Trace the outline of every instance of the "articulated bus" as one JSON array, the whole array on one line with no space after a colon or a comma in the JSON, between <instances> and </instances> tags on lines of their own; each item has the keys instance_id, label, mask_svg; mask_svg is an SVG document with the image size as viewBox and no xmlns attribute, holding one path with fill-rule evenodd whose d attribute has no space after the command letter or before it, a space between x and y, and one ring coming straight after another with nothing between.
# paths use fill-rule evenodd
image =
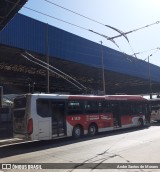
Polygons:
<instances>
[{"instance_id":1,"label":"articulated bus","mask_svg":"<svg viewBox=\"0 0 160 172\"><path fill-rule=\"evenodd\" d=\"M92 136L100 132L108 131L132 127L139 127L143 126L147 124L147 120L149 113L149 108L148 101L144 98L140 96L126 95L107 95L103 96L87 95L67 95L45 94L27 94L19 96L14 99L13 120L13 124L14 136L20 138L31 141L36 140L47 140L61 137L65 137L72 136L75 138L79 138L83 135L89 134L88 135Z\"/></svg>"}]
</instances>

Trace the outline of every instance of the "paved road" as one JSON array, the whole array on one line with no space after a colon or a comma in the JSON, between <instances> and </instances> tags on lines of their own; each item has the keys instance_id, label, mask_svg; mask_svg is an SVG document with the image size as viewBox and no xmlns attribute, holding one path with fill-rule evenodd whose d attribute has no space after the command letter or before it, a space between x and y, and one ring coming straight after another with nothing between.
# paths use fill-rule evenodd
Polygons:
<instances>
[{"instance_id":1,"label":"paved road","mask_svg":"<svg viewBox=\"0 0 160 172\"><path fill-rule=\"evenodd\" d=\"M122 169L116 170L110 169L106 170L96 169L95 168L102 163L123 163L125 166L125 163L141 163L160 163L160 124L156 123L148 128L140 129L141 130L133 129L126 130L115 132L109 132L101 134L96 137L90 138L84 138L77 141L73 140L69 138L53 141L46 141L30 143L26 143L9 146L4 147L0 149L0 162L3 163L71 163L69 164L78 163L82 163L78 166L75 166L75 169L69 170L65 169L49 170L41 170L44 171L66 171L70 172L81 171L146 171L150 172L155 170L153 169ZM76 169L83 165L85 163L90 163L92 169ZM96 162L95 166L91 165ZM7 170L10 171L18 171L16 170ZM156 168L156 164L153 168ZM159 169L154 171L160 171Z\"/></svg>"}]
</instances>

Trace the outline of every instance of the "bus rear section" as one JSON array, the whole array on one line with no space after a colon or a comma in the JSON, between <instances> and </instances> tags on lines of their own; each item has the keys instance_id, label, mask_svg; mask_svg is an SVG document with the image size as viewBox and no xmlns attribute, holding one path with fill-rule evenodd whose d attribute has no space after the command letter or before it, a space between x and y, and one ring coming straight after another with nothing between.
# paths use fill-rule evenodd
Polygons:
<instances>
[{"instance_id":1,"label":"bus rear section","mask_svg":"<svg viewBox=\"0 0 160 172\"><path fill-rule=\"evenodd\" d=\"M13 131L14 137L18 137L23 139L27 139L27 136L32 133L33 126L32 124L32 120L31 118L28 122L27 120L28 116L27 115L27 111L28 109L26 108L27 102L27 96L23 95L21 96L17 96L14 100L13 117Z\"/></svg>"},{"instance_id":2,"label":"bus rear section","mask_svg":"<svg viewBox=\"0 0 160 172\"><path fill-rule=\"evenodd\" d=\"M65 105L65 100L60 100L54 99L55 97L54 95L52 98L46 95L43 96L38 94L29 94L27 95L19 96L15 98L14 103L13 117L14 131L14 137L23 138L21 139L28 140L49 140L58 137L65 137L66 135L65 110L64 111Z\"/></svg>"}]
</instances>

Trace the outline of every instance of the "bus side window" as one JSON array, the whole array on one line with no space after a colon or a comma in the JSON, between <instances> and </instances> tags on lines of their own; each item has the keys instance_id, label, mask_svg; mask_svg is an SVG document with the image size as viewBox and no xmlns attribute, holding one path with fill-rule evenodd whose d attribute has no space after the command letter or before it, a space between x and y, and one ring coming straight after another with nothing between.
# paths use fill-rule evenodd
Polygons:
<instances>
[{"instance_id":1,"label":"bus side window","mask_svg":"<svg viewBox=\"0 0 160 172\"><path fill-rule=\"evenodd\" d=\"M103 102L101 101L99 102L98 103L98 112L100 113L104 113L105 109L104 111Z\"/></svg>"},{"instance_id":2,"label":"bus side window","mask_svg":"<svg viewBox=\"0 0 160 172\"><path fill-rule=\"evenodd\" d=\"M86 115L88 113L98 113L98 102L97 101L87 100L89 101L85 101L85 111Z\"/></svg>"},{"instance_id":3,"label":"bus side window","mask_svg":"<svg viewBox=\"0 0 160 172\"><path fill-rule=\"evenodd\" d=\"M136 113L136 105L133 101L130 105L130 113L131 115L135 115Z\"/></svg>"},{"instance_id":4,"label":"bus side window","mask_svg":"<svg viewBox=\"0 0 160 172\"><path fill-rule=\"evenodd\" d=\"M143 108L142 104L138 104L135 106L137 106L136 110L137 108L137 113L140 114L144 113L143 112Z\"/></svg>"},{"instance_id":5,"label":"bus side window","mask_svg":"<svg viewBox=\"0 0 160 172\"><path fill-rule=\"evenodd\" d=\"M41 99L37 99L37 114L42 117L49 117L52 115L50 115L49 100Z\"/></svg>"},{"instance_id":6,"label":"bus side window","mask_svg":"<svg viewBox=\"0 0 160 172\"><path fill-rule=\"evenodd\" d=\"M111 105L110 102L102 101L100 101L99 103L98 101L99 113L108 113L112 111L111 109Z\"/></svg>"},{"instance_id":7,"label":"bus side window","mask_svg":"<svg viewBox=\"0 0 160 172\"><path fill-rule=\"evenodd\" d=\"M130 104L128 102L124 101L122 102L120 102L120 113L121 115L125 115L125 116L130 114Z\"/></svg>"},{"instance_id":8,"label":"bus side window","mask_svg":"<svg viewBox=\"0 0 160 172\"><path fill-rule=\"evenodd\" d=\"M81 101L75 100L71 100L69 101L68 102L68 115L74 115L79 114L83 114L83 106Z\"/></svg>"},{"instance_id":9,"label":"bus side window","mask_svg":"<svg viewBox=\"0 0 160 172\"><path fill-rule=\"evenodd\" d=\"M136 107L134 102L130 102L124 101L120 103L120 114L122 115L126 115L124 116L129 115L134 115L136 110Z\"/></svg>"}]
</instances>

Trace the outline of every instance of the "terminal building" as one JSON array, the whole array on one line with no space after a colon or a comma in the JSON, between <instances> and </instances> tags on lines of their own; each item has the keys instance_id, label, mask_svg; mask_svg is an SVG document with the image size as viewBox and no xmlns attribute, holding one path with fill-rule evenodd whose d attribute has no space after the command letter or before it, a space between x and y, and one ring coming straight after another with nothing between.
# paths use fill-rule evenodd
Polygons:
<instances>
[{"instance_id":1,"label":"terminal building","mask_svg":"<svg viewBox=\"0 0 160 172\"><path fill-rule=\"evenodd\" d=\"M156 93L160 91L160 68L157 66L107 47L83 38L58 28L17 13L7 25L1 29L0 34L0 86L3 86L4 90L4 94L35 92L48 92L52 93L63 92L73 94L83 94L87 93L92 94L97 94L102 93L104 89L103 83L105 80L105 94L147 94L151 92ZM50 71L47 70L48 66L47 67L48 60L50 65ZM69 78L67 75L75 79L77 82ZM102 52L103 54L103 65L102 65ZM40 61L46 62L40 64ZM104 80L103 79L103 70L104 72ZM63 75L59 71L63 71ZM28 52L31 56L27 54Z\"/></svg>"}]
</instances>

